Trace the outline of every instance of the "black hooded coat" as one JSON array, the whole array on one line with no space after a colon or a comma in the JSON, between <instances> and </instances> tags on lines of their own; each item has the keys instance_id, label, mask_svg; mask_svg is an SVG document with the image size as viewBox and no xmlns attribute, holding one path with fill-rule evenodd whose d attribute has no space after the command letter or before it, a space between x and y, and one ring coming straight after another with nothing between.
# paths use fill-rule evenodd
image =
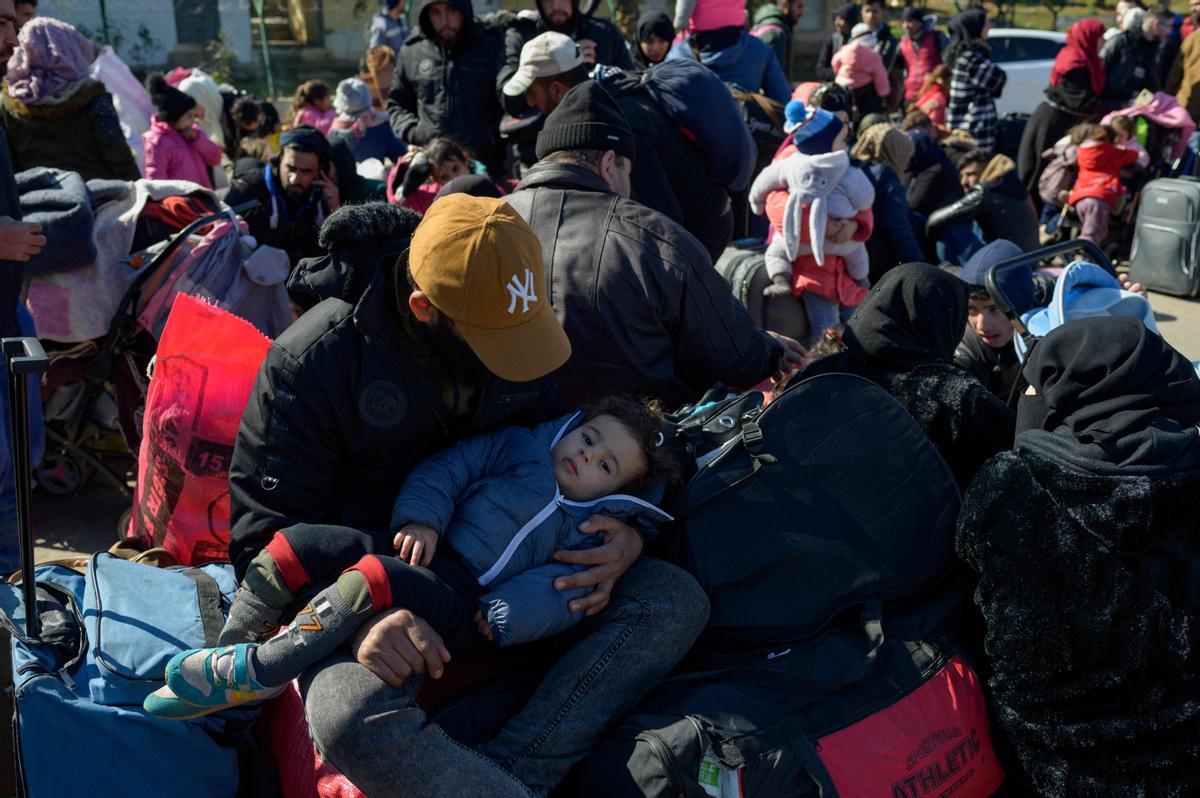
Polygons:
<instances>
[{"instance_id":1,"label":"black hooded coat","mask_svg":"<svg viewBox=\"0 0 1200 798\"><path fill-rule=\"evenodd\" d=\"M965 489L980 466L993 455L1012 447L1014 420L1012 412L982 384L951 362L967 320L968 292L963 281L929 264L907 263L888 271L867 296L847 323L844 338L847 351L814 362L802 372L804 376L830 372L854 373L871 380L892 394L922 428L948 464L960 488Z\"/></svg>"},{"instance_id":2,"label":"black hooded coat","mask_svg":"<svg viewBox=\"0 0 1200 798\"><path fill-rule=\"evenodd\" d=\"M1178 796L1200 794L1200 686L1200 537L1195 505L1200 493L1200 381L1188 362L1135 319L1084 318L1057 328L1035 346L1024 374L1038 394L1022 396L1015 450L1003 452L984 465L964 498L957 531L958 554L980 577L974 598L986 621L986 649L991 661L992 719L1012 755L1006 768L1014 794L1049 796Z\"/></svg>"},{"instance_id":3,"label":"black hooded coat","mask_svg":"<svg viewBox=\"0 0 1200 798\"><path fill-rule=\"evenodd\" d=\"M430 25L428 10L435 0L422 0L418 7L418 25L397 54L395 76L386 104L393 132L407 144L422 146L437 135L449 137L468 149L474 157L495 168L499 161L498 133L501 111L495 88L504 42L499 31L476 20L470 0L436 0L451 5L463 14L463 26L452 46L444 45Z\"/></svg>"}]
</instances>

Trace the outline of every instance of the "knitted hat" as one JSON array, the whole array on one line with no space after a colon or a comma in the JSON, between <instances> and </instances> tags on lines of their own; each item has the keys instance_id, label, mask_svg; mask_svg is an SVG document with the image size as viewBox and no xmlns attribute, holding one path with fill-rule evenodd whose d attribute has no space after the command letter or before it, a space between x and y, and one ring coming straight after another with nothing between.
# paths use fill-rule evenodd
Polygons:
<instances>
[{"instance_id":1,"label":"knitted hat","mask_svg":"<svg viewBox=\"0 0 1200 798\"><path fill-rule=\"evenodd\" d=\"M861 22L853 26L850 36L850 41L854 41L860 39L865 39L861 43L869 46L873 46L875 39L871 27L865 23Z\"/></svg>"},{"instance_id":2,"label":"knitted hat","mask_svg":"<svg viewBox=\"0 0 1200 798\"><path fill-rule=\"evenodd\" d=\"M147 89L155 107L158 118L170 125L174 125L182 116L197 105L197 101L189 95L170 85L162 74L151 74L147 81Z\"/></svg>"},{"instance_id":3,"label":"knitted hat","mask_svg":"<svg viewBox=\"0 0 1200 798\"><path fill-rule=\"evenodd\" d=\"M925 22L930 13L927 9L914 6L907 6L901 14L902 21L908 22L910 21Z\"/></svg>"},{"instance_id":4,"label":"knitted hat","mask_svg":"<svg viewBox=\"0 0 1200 798\"><path fill-rule=\"evenodd\" d=\"M331 146L325 136L313 127L305 125L301 125L282 133L280 137L280 150L289 148L304 152L316 154L324 167L330 161L332 154Z\"/></svg>"},{"instance_id":5,"label":"knitted hat","mask_svg":"<svg viewBox=\"0 0 1200 798\"><path fill-rule=\"evenodd\" d=\"M334 109L343 116L356 117L372 107L372 92L365 82L357 78L348 78L339 82L336 89L334 101Z\"/></svg>"},{"instance_id":6,"label":"knitted hat","mask_svg":"<svg viewBox=\"0 0 1200 798\"><path fill-rule=\"evenodd\" d=\"M822 154L832 151L834 142L844 126L840 118L830 112L818 108L806 113L805 107L798 101L793 100L789 102L785 108L786 121L785 130L791 133L793 145L804 154Z\"/></svg>"},{"instance_id":7,"label":"knitted hat","mask_svg":"<svg viewBox=\"0 0 1200 798\"><path fill-rule=\"evenodd\" d=\"M632 160L636 153L634 136L622 111L606 90L595 81L589 80L572 88L566 93L558 107L546 118L543 129L537 138L536 155L540 160L557 151L584 150L612 151Z\"/></svg>"}]
</instances>

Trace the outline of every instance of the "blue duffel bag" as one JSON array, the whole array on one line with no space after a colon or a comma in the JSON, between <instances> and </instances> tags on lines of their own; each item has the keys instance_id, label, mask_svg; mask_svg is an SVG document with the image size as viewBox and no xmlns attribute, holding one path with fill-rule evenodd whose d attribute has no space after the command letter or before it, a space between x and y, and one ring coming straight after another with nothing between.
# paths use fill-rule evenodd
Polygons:
<instances>
[{"instance_id":1,"label":"blue duffel bag","mask_svg":"<svg viewBox=\"0 0 1200 798\"><path fill-rule=\"evenodd\" d=\"M11 635L18 779L25 795L31 798L74 796L170 795L179 798L219 798L239 793L239 750L249 750L254 709L242 709L185 722L156 719L142 711L143 698L163 684L164 664L181 649L214 645L237 586L230 564L212 564L191 568L157 568L101 552L92 557L84 574L56 564L35 569L41 631L35 640L27 636L21 586L0 585L0 622Z\"/></svg>"}]
</instances>

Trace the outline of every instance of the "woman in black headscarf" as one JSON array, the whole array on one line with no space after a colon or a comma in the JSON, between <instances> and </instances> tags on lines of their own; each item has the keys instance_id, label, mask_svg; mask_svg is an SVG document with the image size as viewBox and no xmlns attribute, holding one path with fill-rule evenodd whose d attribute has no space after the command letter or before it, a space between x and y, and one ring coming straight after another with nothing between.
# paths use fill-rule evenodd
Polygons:
<instances>
[{"instance_id":1,"label":"woman in black headscarf","mask_svg":"<svg viewBox=\"0 0 1200 798\"><path fill-rule=\"evenodd\" d=\"M983 385L951 362L967 321L968 291L966 284L954 276L926 263L907 263L891 270L875 285L847 323L843 338L846 351L811 363L800 376L831 372L852 372L872 380L893 395L923 429L949 465L960 487L964 489L980 466L991 456L1012 446L1014 418L1010 410Z\"/></svg>"},{"instance_id":2,"label":"woman in black headscarf","mask_svg":"<svg viewBox=\"0 0 1200 798\"><path fill-rule=\"evenodd\" d=\"M1031 386L1019 405L1016 450L1000 454L983 467L965 497L959 519L957 549L961 558L980 575L975 599L986 621L994 721L1006 736L1014 759L1007 769L1019 795L1200 795L1200 527L1196 510L1200 490L1200 383L1190 363L1134 318L1087 318L1068 322L1035 345L1024 372Z\"/></svg>"},{"instance_id":3,"label":"woman in black headscarf","mask_svg":"<svg viewBox=\"0 0 1200 798\"><path fill-rule=\"evenodd\" d=\"M663 61L670 49L675 33L671 18L664 12L645 12L638 19L636 31L636 42L630 51L637 69L647 69Z\"/></svg>"},{"instance_id":4,"label":"woman in black headscarf","mask_svg":"<svg viewBox=\"0 0 1200 798\"><path fill-rule=\"evenodd\" d=\"M1007 78L1005 71L991 61L986 39L989 26L986 11L974 7L952 17L948 24L951 40L943 56L943 62L951 68L950 92L946 113L947 128L968 130L980 149L995 150L998 116L994 101L1002 94Z\"/></svg>"}]
</instances>

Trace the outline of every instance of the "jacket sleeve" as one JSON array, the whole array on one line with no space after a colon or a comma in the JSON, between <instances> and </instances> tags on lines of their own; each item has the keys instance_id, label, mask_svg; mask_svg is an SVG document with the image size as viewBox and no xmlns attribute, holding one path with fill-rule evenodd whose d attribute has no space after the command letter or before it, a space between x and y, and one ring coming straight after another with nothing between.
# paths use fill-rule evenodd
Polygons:
<instances>
[{"instance_id":1,"label":"jacket sleeve","mask_svg":"<svg viewBox=\"0 0 1200 798\"><path fill-rule=\"evenodd\" d=\"M815 72L818 79L822 82L828 82L834 80L837 71L831 66L835 50L831 36L826 38L818 55L815 67Z\"/></svg>"},{"instance_id":2,"label":"jacket sleeve","mask_svg":"<svg viewBox=\"0 0 1200 798\"><path fill-rule=\"evenodd\" d=\"M414 86L405 69L406 60L397 54L395 70L392 86L388 94L387 109L391 127L396 136L406 143L418 144L412 137L419 123L417 93Z\"/></svg>"},{"instance_id":3,"label":"jacket sleeve","mask_svg":"<svg viewBox=\"0 0 1200 798\"><path fill-rule=\"evenodd\" d=\"M983 201L983 189L976 188L954 203L940 208L932 213L926 223L926 234L932 240L937 240L942 229L957 222L973 221L981 208Z\"/></svg>"},{"instance_id":4,"label":"jacket sleeve","mask_svg":"<svg viewBox=\"0 0 1200 798\"><path fill-rule=\"evenodd\" d=\"M764 331L757 329L744 305L735 299L727 283L717 272L699 243L695 242L695 253L690 259L693 267L681 276L684 282L678 324L673 336L678 371L687 383L703 390L719 382L736 389L753 386L775 372L782 351L780 345Z\"/></svg>"},{"instance_id":5,"label":"jacket sleeve","mask_svg":"<svg viewBox=\"0 0 1200 798\"><path fill-rule=\"evenodd\" d=\"M572 613L568 608L569 602L587 595L592 588L577 588L560 591L554 588L554 580L583 570L585 566L557 563L549 563L521 573L495 586L479 599L482 610L493 631L497 644L502 647L538 640L566 630L584 618L584 612Z\"/></svg>"},{"instance_id":6,"label":"jacket sleeve","mask_svg":"<svg viewBox=\"0 0 1200 798\"><path fill-rule=\"evenodd\" d=\"M975 82L979 92L990 97L997 98L1001 95L1007 79L1007 75L1003 69L989 60L983 60L980 68L975 77Z\"/></svg>"},{"instance_id":7,"label":"jacket sleeve","mask_svg":"<svg viewBox=\"0 0 1200 798\"><path fill-rule=\"evenodd\" d=\"M524 454L529 451L526 441L528 433L515 427L506 427L494 433L476 436L427 457L409 472L393 506L390 527L394 531L411 522L423 524L444 533L461 498L470 487L486 476L503 473L518 462L530 461Z\"/></svg>"},{"instance_id":8,"label":"jacket sleeve","mask_svg":"<svg viewBox=\"0 0 1200 798\"><path fill-rule=\"evenodd\" d=\"M926 257L918 244L910 219L908 206L904 187L894 175L891 180L886 179L876 186L876 202L873 209L876 226L876 234L881 234L887 239L890 249L899 259L899 263L924 261Z\"/></svg>"},{"instance_id":9,"label":"jacket sleeve","mask_svg":"<svg viewBox=\"0 0 1200 798\"><path fill-rule=\"evenodd\" d=\"M883 64L882 58L872 64L872 75L876 94L881 98L887 97L891 92L891 84L889 76L889 72Z\"/></svg>"},{"instance_id":10,"label":"jacket sleeve","mask_svg":"<svg viewBox=\"0 0 1200 798\"><path fill-rule=\"evenodd\" d=\"M763 79L763 94L784 106L791 98L791 86L779 62L765 45L761 47L766 51L765 68Z\"/></svg>"},{"instance_id":11,"label":"jacket sleeve","mask_svg":"<svg viewBox=\"0 0 1200 798\"><path fill-rule=\"evenodd\" d=\"M222 153L221 149L209 139L203 129L197 125L193 127L196 132L196 137L188 143L200 156L204 163L211 167L215 167L219 165L221 161Z\"/></svg>"},{"instance_id":12,"label":"jacket sleeve","mask_svg":"<svg viewBox=\"0 0 1200 798\"><path fill-rule=\"evenodd\" d=\"M134 181L141 178L136 162L123 134L110 94L106 92L96 97L89 106L89 119L92 129L92 136L97 146L100 157L108 166L113 178L128 181Z\"/></svg>"},{"instance_id":13,"label":"jacket sleeve","mask_svg":"<svg viewBox=\"0 0 1200 798\"><path fill-rule=\"evenodd\" d=\"M161 180L168 179L170 175L169 148L156 145L145 146L144 177L148 180Z\"/></svg>"},{"instance_id":14,"label":"jacket sleeve","mask_svg":"<svg viewBox=\"0 0 1200 798\"><path fill-rule=\"evenodd\" d=\"M240 580L253 557L268 543L276 531L301 522L320 522L332 519L335 507L334 488L338 447L336 430L331 429L330 419L338 417L319 381L307 379L298 359L277 345L271 346L258 375L238 430L230 471L231 538L228 553Z\"/></svg>"}]
</instances>

